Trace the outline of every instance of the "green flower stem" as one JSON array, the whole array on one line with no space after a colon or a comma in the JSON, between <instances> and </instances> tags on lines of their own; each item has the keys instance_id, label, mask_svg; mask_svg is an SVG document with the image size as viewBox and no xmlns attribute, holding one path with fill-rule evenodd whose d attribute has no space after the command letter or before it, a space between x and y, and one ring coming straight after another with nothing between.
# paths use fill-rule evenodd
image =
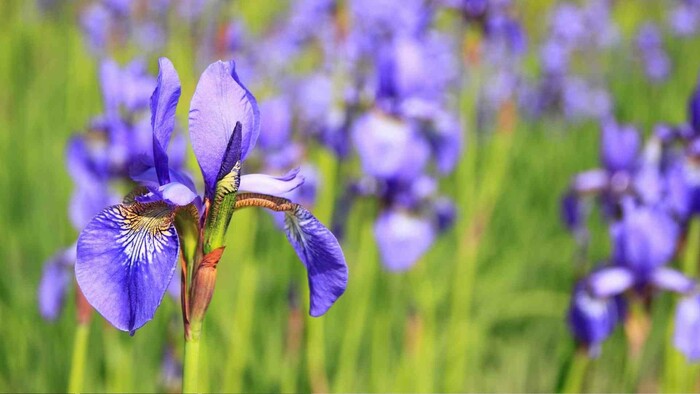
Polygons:
<instances>
[{"instance_id":1,"label":"green flower stem","mask_svg":"<svg viewBox=\"0 0 700 394\"><path fill-rule=\"evenodd\" d=\"M81 392L83 383L87 352L87 344L88 342L90 323L84 323L82 324L78 324L75 332L74 339L73 354L72 356L70 378L68 388L68 393L77 393Z\"/></svg>"},{"instance_id":2,"label":"green flower stem","mask_svg":"<svg viewBox=\"0 0 700 394\"><path fill-rule=\"evenodd\" d=\"M200 337L201 337L201 323L197 323L193 322L190 327L190 335L185 338L185 345L183 369L182 393L198 393L199 365Z\"/></svg>"},{"instance_id":3,"label":"green flower stem","mask_svg":"<svg viewBox=\"0 0 700 394\"><path fill-rule=\"evenodd\" d=\"M574 353L571 361L567 375L564 381L560 392L565 393L578 393L582 392L584 379L587 371L590 359L584 350L579 350Z\"/></svg>"}]
</instances>

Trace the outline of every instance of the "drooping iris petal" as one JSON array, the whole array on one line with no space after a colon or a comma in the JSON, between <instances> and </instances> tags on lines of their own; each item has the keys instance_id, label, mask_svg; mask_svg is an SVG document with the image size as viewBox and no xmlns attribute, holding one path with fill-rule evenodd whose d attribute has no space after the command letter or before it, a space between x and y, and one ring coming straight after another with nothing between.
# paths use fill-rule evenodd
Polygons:
<instances>
[{"instance_id":1,"label":"drooping iris petal","mask_svg":"<svg viewBox=\"0 0 700 394\"><path fill-rule=\"evenodd\" d=\"M294 248L298 256L307 268L308 280L310 291L310 315L316 317L323 315L344 292L347 286L348 270L342 250L335 236L307 210L297 205L293 211L286 213L285 222L285 230L287 238Z\"/></svg>"},{"instance_id":2,"label":"drooping iris petal","mask_svg":"<svg viewBox=\"0 0 700 394\"><path fill-rule=\"evenodd\" d=\"M173 222L173 212L164 202L146 204L115 205L105 209L91 221L79 237L75 270L77 282L89 303L113 325L120 330L134 332L152 318L164 295L176 268L179 248L179 241Z\"/></svg>"},{"instance_id":3,"label":"drooping iris petal","mask_svg":"<svg viewBox=\"0 0 700 394\"><path fill-rule=\"evenodd\" d=\"M628 269L621 267L609 267L591 274L588 280L588 284L591 292L595 297L604 298L620 294L632 286L635 278L632 272Z\"/></svg>"},{"instance_id":4,"label":"drooping iris petal","mask_svg":"<svg viewBox=\"0 0 700 394\"><path fill-rule=\"evenodd\" d=\"M674 346L686 356L690 361L696 361L700 359L700 296L694 295L680 301L677 307L675 319Z\"/></svg>"},{"instance_id":5,"label":"drooping iris petal","mask_svg":"<svg viewBox=\"0 0 700 394\"><path fill-rule=\"evenodd\" d=\"M584 217L582 204L577 195L572 192L567 192L562 198L560 204L560 216L563 222L570 231L577 230L584 224Z\"/></svg>"},{"instance_id":6,"label":"drooping iris petal","mask_svg":"<svg viewBox=\"0 0 700 394\"><path fill-rule=\"evenodd\" d=\"M175 123L175 112L179 99L181 90L179 77L172 63L169 59L163 57L159 59L159 72L156 87L151 98L151 123L153 134L154 161L160 184L169 183L168 162L167 149Z\"/></svg>"},{"instance_id":7,"label":"drooping iris petal","mask_svg":"<svg viewBox=\"0 0 700 394\"><path fill-rule=\"evenodd\" d=\"M695 281L676 270L664 267L662 267L655 270L651 275L651 283L659 289L674 291L679 293L686 294L696 288L696 284Z\"/></svg>"},{"instance_id":8,"label":"drooping iris petal","mask_svg":"<svg viewBox=\"0 0 700 394\"><path fill-rule=\"evenodd\" d=\"M392 210L381 213L375 224L374 230L382 260L386 267L393 271L402 271L410 268L430 247L434 241L436 229L428 219L414 216L405 212Z\"/></svg>"},{"instance_id":9,"label":"drooping iris petal","mask_svg":"<svg viewBox=\"0 0 700 394\"><path fill-rule=\"evenodd\" d=\"M75 245L65 250L60 251L45 263L38 291L39 311L43 318L52 321L58 318L63 307L67 288L71 281L71 274L70 269L75 260Z\"/></svg>"},{"instance_id":10,"label":"drooping iris petal","mask_svg":"<svg viewBox=\"0 0 700 394\"><path fill-rule=\"evenodd\" d=\"M192 145L203 175L208 195L214 189L225 152L237 122L241 123L242 142L241 147L241 160L245 159L249 152L255 144L259 131L260 122L257 104L253 96L239 83L231 76L235 74L232 63L219 61L210 65L203 73L196 88L191 104L189 116L189 126Z\"/></svg>"},{"instance_id":11,"label":"drooping iris petal","mask_svg":"<svg viewBox=\"0 0 700 394\"><path fill-rule=\"evenodd\" d=\"M620 303L614 298L595 298L586 291L584 284L580 283L575 287L568 313L568 321L570 329L578 341L588 346L594 355L602 342L611 334L622 314Z\"/></svg>"},{"instance_id":12,"label":"drooping iris petal","mask_svg":"<svg viewBox=\"0 0 700 394\"><path fill-rule=\"evenodd\" d=\"M284 197L286 193L288 193L296 189L304 183L304 177L299 175L299 168L290 171L282 177L275 177L264 174L248 174L241 176L239 190L244 191L271 195L280 197Z\"/></svg>"}]
</instances>

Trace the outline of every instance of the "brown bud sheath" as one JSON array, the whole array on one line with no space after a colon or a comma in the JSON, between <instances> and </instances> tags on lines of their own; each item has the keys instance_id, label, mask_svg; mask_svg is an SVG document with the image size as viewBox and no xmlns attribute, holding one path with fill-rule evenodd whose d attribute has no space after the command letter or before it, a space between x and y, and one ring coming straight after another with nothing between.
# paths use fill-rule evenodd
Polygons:
<instances>
[{"instance_id":1,"label":"brown bud sheath","mask_svg":"<svg viewBox=\"0 0 700 394\"><path fill-rule=\"evenodd\" d=\"M205 255L197 268L192 281L190 299L190 323L201 323L212 297L216 280L216 267L223 253L225 247L220 247Z\"/></svg>"},{"instance_id":2,"label":"brown bud sheath","mask_svg":"<svg viewBox=\"0 0 700 394\"><path fill-rule=\"evenodd\" d=\"M83 294L79 286L75 286L76 290L75 300L76 302L76 314L77 322L82 325L89 323L91 318L92 312L92 308Z\"/></svg>"}]
</instances>

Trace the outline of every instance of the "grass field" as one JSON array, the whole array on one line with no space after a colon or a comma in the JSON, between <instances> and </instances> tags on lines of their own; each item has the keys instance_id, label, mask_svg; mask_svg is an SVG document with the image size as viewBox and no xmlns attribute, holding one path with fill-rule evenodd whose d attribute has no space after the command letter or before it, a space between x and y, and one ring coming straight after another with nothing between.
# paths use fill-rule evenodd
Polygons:
<instances>
[{"instance_id":1,"label":"grass field","mask_svg":"<svg viewBox=\"0 0 700 394\"><path fill-rule=\"evenodd\" d=\"M475 136L474 103L480 80L468 81L461 105L469 142L454 174L440 182L441 191L455 199L458 207L457 223L410 272L399 274L384 270L379 261L371 225L377 208L370 200L355 205L343 246L351 273L347 292L323 319L309 318L305 273L268 214L256 211L237 212L228 235L229 247L219 267L219 281L205 322L200 387L203 391L230 392L452 392L456 391L547 392L560 390L571 369L576 347L566 327L565 314L574 280L574 240L559 222L559 199L574 172L598 166L598 126L596 122L567 123L558 118L535 121L517 120L513 131ZM102 109L95 61L86 51L71 5L52 15L40 15L28 1L0 1L0 157L4 167L0 179L0 392L55 392L67 389L75 328L72 291L61 319L47 324L38 314L36 294L43 262L57 250L70 244L77 238L66 213L72 185L64 164L64 147L70 134L81 129ZM94 392L152 392L175 389L162 380L161 361L168 346L182 357L182 330L178 303L167 298L153 321L132 337L116 330L95 313L90 326L83 390ZM647 135L655 122L684 122L686 103L700 69L700 39L666 42L674 65L669 82L653 88L621 55L606 57L604 76L609 83L619 120L636 123ZM654 304L652 333L637 367L630 366L623 332L619 328L603 348L602 356L589 363L581 389L596 392L672 390L675 366L697 378L697 368L686 367L668 341L674 297L664 296ZM182 31L171 38L164 54L179 67L184 97L190 97L200 72ZM646 2L624 2L615 10L625 38L648 15ZM323 182L315 211L321 221L329 222L337 184ZM593 215L592 260L604 259L609 249L605 226ZM334 179L334 156L315 146L309 160L320 166L323 179ZM526 16L537 15L548 5L527 3L521 12L534 38L542 28ZM264 20L266 12L249 3L241 8L242 17ZM178 108L179 123L186 125L187 104ZM289 303L290 290L299 293L298 306ZM198 168L190 151L189 168Z\"/></svg>"}]
</instances>

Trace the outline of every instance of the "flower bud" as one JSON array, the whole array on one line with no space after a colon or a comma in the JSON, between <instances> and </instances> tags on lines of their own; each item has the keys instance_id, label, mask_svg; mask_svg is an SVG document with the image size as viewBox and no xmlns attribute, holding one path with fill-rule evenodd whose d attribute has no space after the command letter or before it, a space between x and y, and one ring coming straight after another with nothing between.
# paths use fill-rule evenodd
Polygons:
<instances>
[{"instance_id":1,"label":"flower bud","mask_svg":"<svg viewBox=\"0 0 700 394\"><path fill-rule=\"evenodd\" d=\"M217 265L224 251L225 247L220 247L205 255L197 268L192 281L190 303L190 322L192 326L198 327L201 323L205 314L212 297L215 285L217 270L216 272ZM186 335L192 335L189 331Z\"/></svg>"}]
</instances>

